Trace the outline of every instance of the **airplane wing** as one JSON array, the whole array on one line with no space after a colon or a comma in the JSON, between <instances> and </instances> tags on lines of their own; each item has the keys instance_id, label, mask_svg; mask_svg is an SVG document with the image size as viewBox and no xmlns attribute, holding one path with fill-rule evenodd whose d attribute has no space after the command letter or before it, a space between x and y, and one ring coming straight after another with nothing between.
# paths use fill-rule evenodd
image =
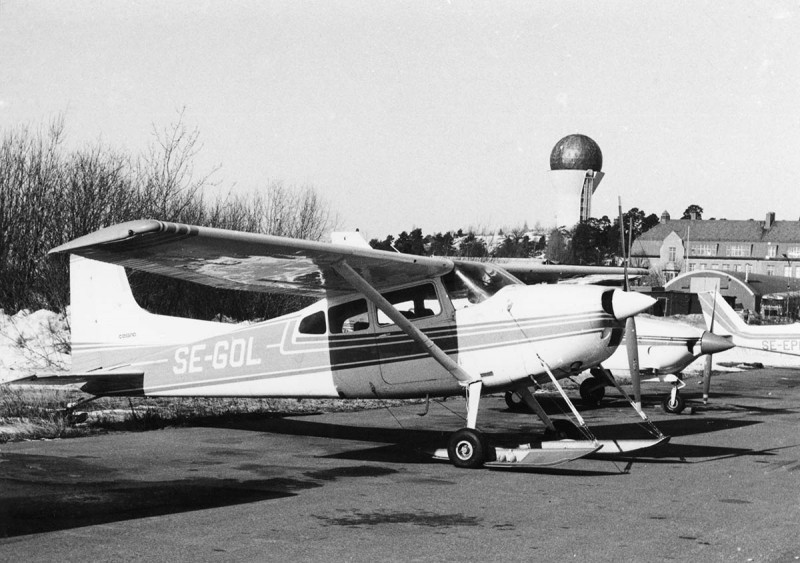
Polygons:
<instances>
[{"instance_id":1,"label":"airplane wing","mask_svg":"<svg viewBox=\"0 0 800 563\"><path fill-rule=\"evenodd\" d=\"M150 220L138 220L107 227L52 249L50 253L72 253L96 260L221 288L266 292L277 292L313 296L333 295L353 293L353 287L334 268L344 261L375 288L417 281L442 275L453 269L453 262L445 258L431 258L335 244Z\"/></svg>"},{"instance_id":2,"label":"airplane wing","mask_svg":"<svg viewBox=\"0 0 800 563\"><path fill-rule=\"evenodd\" d=\"M509 259L505 261L499 260L495 263L522 281L527 284L546 283L554 283L565 280L590 276L598 276L592 281L586 281L594 284L613 283L618 280L621 286L624 273L623 267L547 264L528 259ZM628 274L629 278L645 276L649 273L647 269L637 268L628 268Z\"/></svg>"}]
</instances>

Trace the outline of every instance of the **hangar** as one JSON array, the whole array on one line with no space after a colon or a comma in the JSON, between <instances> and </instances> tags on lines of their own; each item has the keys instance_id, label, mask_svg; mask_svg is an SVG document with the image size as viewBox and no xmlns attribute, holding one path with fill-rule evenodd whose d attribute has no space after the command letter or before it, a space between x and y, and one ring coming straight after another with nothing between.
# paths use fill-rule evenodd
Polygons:
<instances>
[{"instance_id":1,"label":"hangar","mask_svg":"<svg viewBox=\"0 0 800 563\"><path fill-rule=\"evenodd\" d=\"M719 290L724 297L735 299L736 307L752 312L762 312L762 301L776 295L789 295L800 291L800 279L739 272L716 270L697 270L682 274L669 281L665 286L666 292L673 292L696 293L706 291Z\"/></svg>"}]
</instances>

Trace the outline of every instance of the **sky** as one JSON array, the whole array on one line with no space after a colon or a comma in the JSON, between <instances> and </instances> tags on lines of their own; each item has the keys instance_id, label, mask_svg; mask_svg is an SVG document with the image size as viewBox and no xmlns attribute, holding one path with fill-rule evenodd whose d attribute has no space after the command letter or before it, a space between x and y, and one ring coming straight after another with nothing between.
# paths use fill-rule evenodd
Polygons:
<instances>
[{"instance_id":1,"label":"sky","mask_svg":"<svg viewBox=\"0 0 800 563\"><path fill-rule=\"evenodd\" d=\"M800 102L800 2L640 1L299 1L227 2L177 1L50 1L0 0L0 133L21 125L39 125L63 114L69 143L77 147L101 141L132 153L142 152L153 140L153 131L174 124L182 110L184 123L199 131L202 149L195 159L196 175L219 168L213 177L218 192L256 191L275 181L292 186L313 186L337 215L340 230L360 229L370 239L420 227L425 234L462 228L488 231L552 223L556 197L549 180L549 153L567 134L582 133L594 139L603 151L605 175L593 198L593 216L616 216L618 203L660 215L665 209L676 219L690 203L702 206L705 218L758 219L775 210L778 220L800 220Z\"/></svg>"}]
</instances>

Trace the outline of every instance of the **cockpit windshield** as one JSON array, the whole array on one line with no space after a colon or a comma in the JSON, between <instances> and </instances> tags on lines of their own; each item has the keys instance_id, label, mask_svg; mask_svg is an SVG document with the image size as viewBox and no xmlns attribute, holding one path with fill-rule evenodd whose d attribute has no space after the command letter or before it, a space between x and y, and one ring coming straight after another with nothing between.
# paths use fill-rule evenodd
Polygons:
<instances>
[{"instance_id":1,"label":"cockpit windshield","mask_svg":"<svg viewBox=\"0 0 800 563\"><path fill-rule=\"evenodd\" d=\"M457 261L453 271L443 277L446 289L456 309L466 307L472 304L483 302L504 287L522 283L503 270L488 263Z\"/></svg>"}]
</instances>

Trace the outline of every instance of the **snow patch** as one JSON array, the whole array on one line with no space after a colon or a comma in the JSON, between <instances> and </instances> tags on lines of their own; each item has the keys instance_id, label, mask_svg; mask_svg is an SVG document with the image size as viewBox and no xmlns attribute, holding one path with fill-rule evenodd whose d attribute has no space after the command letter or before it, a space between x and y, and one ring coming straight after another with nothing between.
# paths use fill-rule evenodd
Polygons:
<instances>
[{"instance_id":1,"label":"snow patch","mask_svg":"<svg viewBox=\"0 0 800 563\"><path fill-rule=\"evenodd\" d=\"M0 309L0 383L39 373L52 373L67 370L70 363L69 345L70 334L67 314L43 310L32 312L24 309L12 316Z\"/></svg>"}]
</instances>

